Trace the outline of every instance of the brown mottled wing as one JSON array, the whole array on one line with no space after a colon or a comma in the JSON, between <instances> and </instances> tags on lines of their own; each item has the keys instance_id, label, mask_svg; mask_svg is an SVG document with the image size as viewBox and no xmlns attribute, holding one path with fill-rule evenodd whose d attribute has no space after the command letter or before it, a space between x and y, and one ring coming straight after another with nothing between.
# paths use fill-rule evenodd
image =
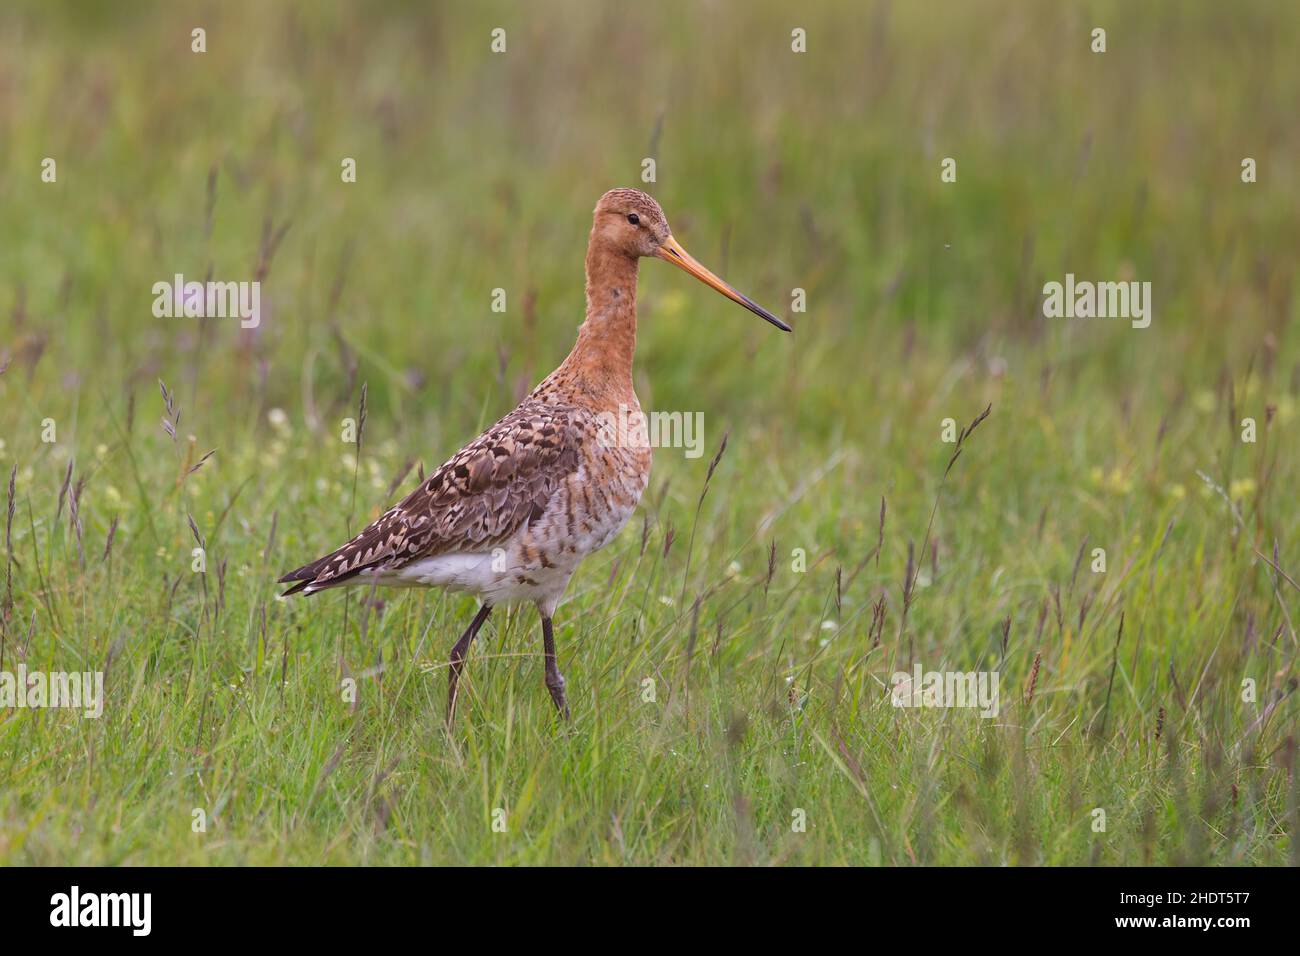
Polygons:
<instances>
[{"instance_id":1,"label":"brown mottled wing","mask_svg":"<svg viewBox=\"0 0 1300 956\"><path fill-rule=\"evenodd\" d=\"M488 550L508 540L524 524L541 516L560 483L579 468L578 449L584 436L579 409L528 400L458 452L410 494L341 548L280 578L280 583L300 582L284 593L312 592L343 583L365 571L397 568L415 560L454 550Z\"/></svg>"}]
</instances>

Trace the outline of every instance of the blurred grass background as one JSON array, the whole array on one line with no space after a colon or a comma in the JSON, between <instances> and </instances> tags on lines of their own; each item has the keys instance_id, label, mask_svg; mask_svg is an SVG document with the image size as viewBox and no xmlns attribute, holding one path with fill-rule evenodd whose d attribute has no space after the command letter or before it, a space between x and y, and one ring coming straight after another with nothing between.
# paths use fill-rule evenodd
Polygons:
<instances>
[{"instance_id":1,"label":"blurred grass background","mask_svg":"<svg viewBox=\"0 0 1300 956\"><path fill-rule=\"evenodd\" d=\"M791 10L778 3L341 4L14 2L0 12L0 463L15 472L3 667L109 669L105 718L23 710L0 713L0 862L1295 863L1296 587L1255 553L1300 578L1296 447L1300 390L1295 291L1300 14L1279 3L835 3ZM707 453L731 437L695 523L707 463L662 449L639 518L576 576L556 634L577 720L570 735L553 727L531 611L490 625L466 672L471 697L452 736L441 730L445 654L473 610L469 600L413 593L276 601L278 573L331 548L503 412L565 355L582 316L582 255L594 200L613 185L643 186L661 201L679 238L701 260L797 326L787 338L653 261L642 270L637 389L645 408L705 412ZM994 668L1002 674L1003 716L894 710L881 682L918 659L927 668ZM1043 319L1041 287L1067 274L1153 283L1154 321ZM174 276L251 281L263 267L262 322L154 318L151 286ZM943 489L942 419L965 423L993 403ZM365 382L368 408L361 455L339 437ZM176 443L162 429L161 379L182 411ZM192 517L208 548L209 573L191 574ZM910 550L917 596L901 622ZM360 680L357 704L340 702L342 676ZM808 312L788 315L792 288L807 290ZM957 159L957 183L940 183L942 158ZM1242 158L1258 161L1258 183L1240 181ZM790 832L793 808L808 811L808 833ZM57 160L58 183L40 181L42 158ZM357 160L357 183L340 182L342 158ZM656 158L657 183L639 182L644 157ZM1095 26L1107 29L1107 53L1089 51ZM190 831L194 807L210 815L207 834ZM190 52L192 28L206 29L207 53ZM1093 808L1107 808L1108 832L1091 832ZM1245 416L1258 421L1257 443L1239 440ZM807 30L807 53L790 52L793 28ZM1107 549L1107 572L1090 572L1094 547ZM491 312L491 289L507 290L507 312ZM496 808L508 810L507 834L489 828Z\"/></svg>"}]
</instances>

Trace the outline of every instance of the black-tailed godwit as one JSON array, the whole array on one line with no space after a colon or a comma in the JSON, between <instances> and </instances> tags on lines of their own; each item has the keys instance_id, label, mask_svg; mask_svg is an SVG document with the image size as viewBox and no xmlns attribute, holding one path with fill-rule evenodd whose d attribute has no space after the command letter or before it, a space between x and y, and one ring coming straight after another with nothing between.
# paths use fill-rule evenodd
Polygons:
<instances>
[{"instance_id":1,"label":"black-tailed godwit","mask_svg":"<svg viewBox=\"0 0 1300 956\"><path fill-rule=\"evenodd\" d=\"M469 646L496 604L535 603L542 621L546 685L559 712L568 718L565 681L557 666L551 618L581 559L609 543L630 519L648 482L652 454L644 442L620 440L609 429L610 421L636 421L642 412L633 388L632 368L636 337L636 295L639 258L654 256L672 263L786 332L791 328L706 269L676 242L658 202L637 189L615 189L602 196L595 209L586 259L586 316L569 356L511 412L455 454L405 498L342 547L280 578L295 584L284 594L308 593L347 584L438 587L475 594L483 604L450 654L447 720L454 714L459 678Z\"/></svg>"}]
</instances>

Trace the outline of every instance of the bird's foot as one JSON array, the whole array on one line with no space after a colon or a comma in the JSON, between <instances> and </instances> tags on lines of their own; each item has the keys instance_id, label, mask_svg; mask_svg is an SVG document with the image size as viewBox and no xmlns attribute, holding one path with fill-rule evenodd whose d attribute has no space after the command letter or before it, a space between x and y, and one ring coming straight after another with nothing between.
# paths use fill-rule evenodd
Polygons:
<instances>
[{"instance_id":1,"label":"bird's foot","mask_svg":"<svg viewBox=\"0 0 1300 956\"><path fill-rule=\"evenodd\" d=\"M570 720L570 712L565 693L566 682L564 677L557 672L546 676L546 686L558 711L566 721Z\"/></svg>"}]
</instances>

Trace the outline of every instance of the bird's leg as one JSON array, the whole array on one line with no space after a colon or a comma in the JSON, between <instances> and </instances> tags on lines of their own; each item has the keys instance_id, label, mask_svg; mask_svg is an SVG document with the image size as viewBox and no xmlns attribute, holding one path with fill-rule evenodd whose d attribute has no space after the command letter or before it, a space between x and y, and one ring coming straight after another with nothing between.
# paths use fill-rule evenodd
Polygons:
<instances>
[{"instance_id":1,"label":"bird's leg","mask_svg":"<svg viewBox=\"0 0 1300 956\"><path fill-rule=\"evenodd\" d=\"M448 693L447 722L450 726L453 720L457 695L458 682L469 646L492 610L491 605L484 603L460 639L451 650Z\"/></svg>"},{"instance_id":2,"label":"bird's leg","mask_svg":"<svg viewBox=\"0 0 1300 956\"><path fill-rule=\"evenodd\" d=\"M542 620L545 662L545 683L558 711L567 720L571 717L565 694L565 679L560 672L557 665L552 623L550 615L542 614Z\"/></svg>"}]
</instances>

